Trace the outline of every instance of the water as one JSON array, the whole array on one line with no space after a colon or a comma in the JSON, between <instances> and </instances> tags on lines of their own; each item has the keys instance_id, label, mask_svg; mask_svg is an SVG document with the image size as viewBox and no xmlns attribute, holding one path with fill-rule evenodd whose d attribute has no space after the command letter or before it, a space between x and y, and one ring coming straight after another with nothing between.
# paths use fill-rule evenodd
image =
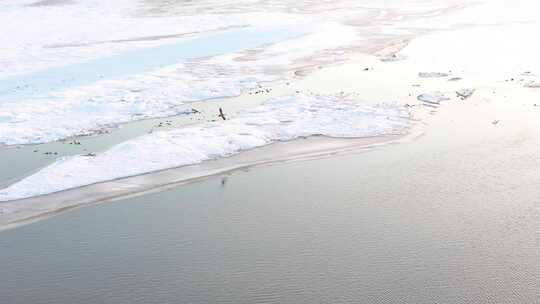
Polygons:
<instances>
[{"instance_id":1,"label":"water","mask_svg":"<svg viewBox=\"0 0 540 304\"><path fill-rule=\"evenodd\" d=\"M517 91L489 88L477 90L477 104L472 101L445 104L427 123L428 132L419 140L362 154L336 157L309 162L278 164L207 180L167 191L79 209L14 229L0 232L0 303L432 303L536 303L540 297L540 236L540 211L538 183L540 177L540 123L530 94L524 99ZM13 152L5 164L19 165L21 159L31 158L31 150L24 154ZM490 100L498 95L521 101L496 103ZM16 168L11 175L30 168Z\"/></svg>"},{"instance_id":2,"label":"water","mask_svg":"<svg viewBox=\"0 0 540 304\"><path fill-rule=\"evenodd\" d=\"M426 147L414 142L367 153L300 163L280 164L216 178L164 192L76 210L39 222L0 233L0 262L2 273L0 292L5 303L453 303L534 303L540 295L538 276L540 269L537 232L540 209L534 198L539 194L535 185L524 183L531 175L538 176L538 170L508 164L499 170L491 170L494 159L484 157L493 151L491 146L482 150L477 146L459 155L433 150L424 153ZM522 176L501 178L497 172L512 173L522 171ZM467 160L481 158L472 166ZM502 158L508 157L508 151L500 154Z\"/></svg>"}]
</instances>

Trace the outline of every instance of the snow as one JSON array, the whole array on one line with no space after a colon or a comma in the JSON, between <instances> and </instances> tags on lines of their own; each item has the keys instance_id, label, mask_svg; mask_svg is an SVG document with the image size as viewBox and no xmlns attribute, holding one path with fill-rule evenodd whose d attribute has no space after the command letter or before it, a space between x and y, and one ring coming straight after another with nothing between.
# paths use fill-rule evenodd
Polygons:
<instances>
[{"instance_id":1,"label":"snow","mask_svg":"<svg viewBox=\"0 0 540 304\"><path fill-rule=\"evenodd\" d=\"M417 97L418 100L423 102L425 104L423 105L432 106L438 106L442 102L450 100L450 98L446 97L444 93L440 92L435 92L431 93L426 93L422 94Z\"/></svg>"},{"instance_id":2,"label":"snow","mask_svg":"<svg viewBox=\"0 0 540 304\"><path fill-rule=\"evenodd\" d=\"M400 1L350 0L328 1L226 1L208 0L189 3L182 1L144 1L125 0L49 1L14 0L0 2L0 45L0 143L8 145L42 143L93 132L108 127L135 120L181 114L186 103L214 98L236 96L262 82L280 80L303 67L342 62L356 49L372 50L374 44L411 34L409 30L398 27L405 20L438 15L455 1L410 0L406 7Z\"/></svg>"},{"instance_id":3,"label":"snow","mask_svg":"<svg viewBox=\"0 0 540 304\"><path fill-rule=\"evenodd\" d=\"M60 191L100 182L171 168L196 164L204 161L226 157L251 149L277 142L318 135L349 138L374 136L404 133L409 123L408 114L400 107L396 105L365 106L355 103L344 96L323 96L298 94L271 100L258 107L244 111L237 116L227 121L213 122L173 130L157 132L124 142L94 157L80 155L61 159L36 173L0 191L0 200L4 201L26 198Z\"/></svg>"}]
</instances>

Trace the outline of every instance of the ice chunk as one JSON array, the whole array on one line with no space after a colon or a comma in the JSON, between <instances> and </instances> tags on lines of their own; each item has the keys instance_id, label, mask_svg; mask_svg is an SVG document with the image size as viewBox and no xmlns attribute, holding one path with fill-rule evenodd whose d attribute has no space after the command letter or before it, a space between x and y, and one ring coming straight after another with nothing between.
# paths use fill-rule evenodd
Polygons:
<instances>
[{"instance_id":1,"label":"ice chunk","mask_svg":"<svg viewBox=\"0 0 540 304\"><path fill-rule=\"evenodd\" d=\"M440 72L420 72L419 75L419 77L424 78L440 78L447 77L451 75L450 73Z\"/></svg>"},{"instance_id":2,"label":"ice chunk","mask_svg":"<svg viewBox=\"0 0 540 304\"><path fill-rule=\"evenodd\" d=\"M532 81L525 84L525 87L530 88L540 88L540 82L534 81Z\"/></svg>"},{"instance_id":3,"label":"ice chunk","mask_svg":"<svg viewBox=\"0 0 540 304\"><path fill-rule=\"evenodd\" d=\"M435 92L433 93L428 93L422 94L417 97L418 100L423 102L425 104L423 105L432 106L439 106L442 101L446 101L451 99L447 97L442 93L440 92Z\"/></svg>"},{"instance_id":4,"label":"ice chunk","mask_svg":"<svg viewBox=\"0 0 540 304\"><path fill-rule=\"evenodd\" d=\"M475 90L476 89L462 89L457 91L456 92L457 96L463 100L464 100L470 97L474 94Z\"/></svg>"}]
</instances>

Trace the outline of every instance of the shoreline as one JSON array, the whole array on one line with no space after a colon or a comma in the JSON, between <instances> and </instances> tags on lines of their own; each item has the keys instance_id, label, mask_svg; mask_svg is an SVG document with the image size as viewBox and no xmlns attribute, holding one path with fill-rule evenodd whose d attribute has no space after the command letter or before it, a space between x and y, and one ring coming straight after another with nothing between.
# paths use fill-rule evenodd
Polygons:
<instances>
[{"instance_id":1,"label":"shoreline","mask_svg":"<svg viewBox=\"0 0 540 304\"><path fill-rule=\"evenodd\" d=\"M222 58L249 70L251 61L261 59L261 74L277 76L253 89L237 91L238 96L194 103L173 110L195 109L194 114L173 116L122 123L100 134L80 136L46 144L0 147L0 263L5 274L0 283L0 295L9 303L177 303L319 303L535 303L540 297L540 89L540 44L531 38L540 27L536 12L540 4L530 0L509 7L505 0L485 0L473 3L462 0L404 2L395 0L369 4L377 8L360 9L361 2L282 3L285 9L301 9L296 14L317 14L323 21L356 20L359 39L347 47L311 52L351 34L336 28L324 35L275 48L255 49ZM219 12L250 7L265 11L282 2L231 3L214 0L207 3L179 3L158 0L148 2L138 9L161 9L172 16L205 6ZM288 72L278 73L274 63L286 62L292 54L311 54L285 67ZM62 129L62 116L44 115ZM213 70L211 59L195 63Z\"/></svg>"},{"instance_id":2,"label":"shoreline","mask_svg":"<svg viewBox=\"0 0 540 304\"><path fill-rule=\"evenodd\" d=\"M25 150L28 157L35 158L36 154L30 151L37 151L41 154L46 151L58 151L59 155L46 155L40 156L37 165L32 166L21 174L17 173L0 183L3 188L22 180L52 163L61 157L105 151L121 142L142 136L154 130L167 130L175 128L181 128L207 121L211 121L211 116L219 107L224 107L229 115L233 115L244 109L256 106L269 99L297 92L308 92L313 93L313 89L327 87L332 84L313 86L310 79L326 75L328 71L343 69L348 75L347 66L361 65L366 61L372 64L385 64L380 60L379 53L388 49L387 53L396 53L409 43L411 39L390 39L387 46L372 54L358 53L346 61L319 65L315 61L301 69L292 71L273 81L265 81L260 84L263 89L267 88L271 91L261 94L254 94L258 89L244 91L238 96L199 101L185 104L185 108L194 108L202 112L198 114L177 115L170 117L154 118L122 123L107 129L102 133L77 136L49 143L35 144L11 145L0 147L0 152L8 155L7 160L11 159L10 154L18 154ZM172 127L156 129L155 125L167 119L172 119L174 122ZM0 208L7 203L31 200L38 197L26 198L28 199L0 202ZM6 222L13 222L9 220L4 220L5 214L0 217L0 226L4 226ZM261 148L257 148L252 150L240 152L239 157L246 152L255 153ZM343 138L334 140L353 141L364 140L360 139ZM83 143L79 146L68 145L71 141ZM415 119L410 119L411 125L415 123ZM284 156L275 161L281 161L287 156ZM317 81L320 85L326 81ZM209 162L220 161L218 160L210 160ZM175 168L170 168L162 171L170 170ZM299 76L297 71L302 71ZM143 175L154 173L143 173Z\"/></svg>"},{"instance_id":3,"label":"shoreline","mask_svg":"<svg viewBox=\"0 0 540 304\"><path fill-rule=\"evenodd\" d=\"M422 134L410 132L403 135L392 135L358 138L336 138L317 136L276 143L253 149L228 157L206 161L200 164L171 168L84 186L29 198L2 202L0 206L10 206L15 207L26 204L32 204L35 208L23 208L12 213L3 214L0 218L0 231L6 230L48 218L66 211L81 207L110 202L114 201L161 191L187 184L198 182L209 178L231 174L235 172L272 164L315 160L338 155L345 155L365 152L383 146L391 145L413 140Z\"/></svg>"},{"instance_id":4,"label":"shoreline","mask_svg":"<svg viewBox=\"0 0 540 304\"><path fill-rule=\"evenodd\" d=\"M314 64L287 74L282 77L285 79L296 76L292 87L286 87L282 80L271 82L269 88L280 87L276 91L265 96L254 97L249 90L238 97L228 98L220 98L219 102L240 110L246 108L246 104L258 104L270 98L288 91L294 91L293 87L300 88L304 91L322 93L329 90L335 94L339 90L353 93L363 102L367 100L367 104L375 104L393 101L406 108L420 105L421 111L413 110L411 121L422 121L429 116L419 118L415 117L436 113L438 108L428 112L416 98L420 94L432 92L439 89L449 92L468 88L472 82L468 80L457 83L442 83L432 79L419 79L417 76L419 72L433 72L431 71L417 70L418 68L402 58L398 58L400 53L408 46L419 37L423 37L427 35L417 35L414 39L409 35L399 38L387 39L385 47L379 48L381 41L373 41L373 53L367 54L360 53L344 62L338 62L328 65L320 65ZM232 166L234 170L241 168L269 162L284 161L288 154L284 152L284 156L277 156L271 161L257 160L252 163L240 163ZM56 195L54 193L49 195L33 197L21 200L13 200L0 203L0 213L2 206L8 206L13 203L24 202L35 200L39 203L42 198ZM124 178L112 180L82 187L92 187L96 185L106 184L148 175L160 175L155 172ZM124 126L133 126L135 130L138 126L165 119L166 118L158 118L129 123ZM210 176L227 171L227 167L219 169L214 173L210 172L205 175L203 166L203 170L195 174L195 179L204 176ZM307 156L314 153L320 156L335 153L327 151L317 151L316 147L314 151L307 151ZM8 224L14 221L6 218L13 212L9 207L1 218ZM257 153L265 148L241 152L238 156L238 159L247 154ZM137 185L142 189L151 185L156 189L162 187L146 180L149 185ZM84 136L75 138L87 138L99 142L102 136ZM380 91L377 87L385 83L390 90L386 92ZM53 210L61 210L67 205L78 204L63 201L64 206L52 208ZM119 142L112 135L113 142L105 145L104 149L115 145ZM174 184L181 183L192 178L185 176L182 180L171 182ZM67 140L51 143L45 145L58 145L65 144ZM111 198L103 193L101 198L92 199L98 201ZM344 81L335 81L334 77L341 74ZM56 193L62 193L82 189L78 187L70 190L64 190ZM387 77L394 74L400 74L407 77ZM361 87L362 80L367 81L368 87ZM180 127L191 124L187 121L192 117L187 117L186 121ZM211 108L216 108L216 104L211 104L204 107ZM49 210L32 212L38 214L49 212ZM236 159L236 156L223 158L225 164L230 157ZM296 159L297 155L290 155L291 159ZM341 146L336 151L348 148ZM120 196L129 195L129 193L123 192ZM162 171L179 170L170 168ZM359 72L358 67L367 73ZM35 211L32 205L29 212ZM137 189L137 193L146 191ZM471 87L478 87L477 82ZM340 139L348 142L351 139ZM187 108L194 104L186 104ZM113 132L122 128L114 128ZM147 132L139 132L137 136ZM397 59L387 61L383 59ZM357 93L363 89L362 94ZM418 87L413 83L419 83ZM435 30L427 32L438 32ZM21 218L28 218L27 215ZM40 167L36 166L33 170ZM77 197L72 200L80 199ZM270 149L274 147L273 143ZM81 153L73 153L76 155ZM83 202L79 204L87 204Z\"/></svg>"}]
</instances>

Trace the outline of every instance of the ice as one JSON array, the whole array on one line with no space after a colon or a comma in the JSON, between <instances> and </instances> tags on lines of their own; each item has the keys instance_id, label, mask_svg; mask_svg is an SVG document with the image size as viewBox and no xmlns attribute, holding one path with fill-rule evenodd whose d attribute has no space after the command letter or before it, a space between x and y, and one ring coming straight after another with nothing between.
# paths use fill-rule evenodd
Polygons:
<instances>
[{"instance_id":1,"label":"ice","mask_svg":"<svg viewBox=\"0 0 540 304\"><path fill-rule=\"evenodd\" d=\"M529 88L533 88L536 89L540 88L540 82L535 81L531 81L527 83L526 82L525 87Z\"/></svg>"},{"instance_id":2,"label":"ice","mask_svg":"<svg viewBox=\"0 0 540 304\"><path fill-rule=\"evenodd\" d=\"M254 88L258 83L279 79L279 75L295 66L295 61L307 56L348 43L358 38L350 27L332 23L317 25L317 32L301 35L292 41L287 40L276 43L246 60L244 52L234 52L207 58L187 58L183 62L145 72L113 77L107 77L121 74L122 69L128 67L128 71L135 71L142 60L146 66L153 61L151 51L137 52L113 60L108 58L70 68L60 68L54 76L42 71L38 77L28 77L30 83L20 80L15 81L16 89L3 94L0 99L0 143L11 145L48 142L76 135L91 133L101 128L135 120L181 114L185 111L181 106L189 102L240 95L244 90ZM268 31L240 30L236 36L226 35L225 42L231 44L231 38L239 44L236 48L243 49L249 41L246 32L262 43ZM297 36L300 30L284 31L274 31L266 42L270 42L276 37ZM168 47L167 52L176 55L192 46L182 44L178 50ZM159 57L158 66L163 62L163 48L157 48L154 57ZM340 37L329 39L336 30L344 33ZM214 43L219 44L220 35L213 35ZM222 45L216 48L208 47L213 52L223 49ZM205 51L199 53L202 57Z\"/></svg>"},{"instance_id":3,"label":"ice","mask_svg":"<svg viewBox=\"0 0 540 304\"><path fill-rule=\"evenodd\" d=\"M417 97L418 100L423 102L424 105L435 107L440 105L441 102L450 100L450 98L446 97L444 93L440 92L434 92L432 93L426 93L422 94Z\"/></svg>"},{"instance_id":4,"label":"ice","mask_svg":"<svg viewBox=\"0 0 540 304\"><path fill-rule=\"evenodd\" d=\"M94 156L74 156L61 159L30 176L0 191L0 200L4 201L26 198L111 180L171 168L195 164L205 161L229 156L279 141L287 141L302 137L321 135L332 137L364 137L405 133L409 123L408 114L398 105L363 106L343 96L323 96L298 94L270 100L258 107L241 112L238 116L226 121L212 122L184 128L157 132L118 144L109 150Z\"/></svg>"},{"instance_id":5,"label":"ice","mask_svg":"<svg viewBox=\"0 0 540 304\"><path fill-rule=\"evenodd\" d=\"M472 96L475 92L475 89L474 89L466 88L468 89L463 89L456 91L457 96L463 100L467 99Z\"/></svg>"},{"instance_id":6,"label":"ice","mask_svg":"<svg viewBox=\"0 0 540 304\"><path fill-rule=\"evenodd\" d=\"M266 81L275 79L268 75L255 74L235 75L236 70L223 71L206 70L204 76L198 76L194 70L182 65L178 65L173 67L146 74L129 76L120 80L105 80L89 85L52 93L32 99L23 99L0 103L0 142L7 144L24 144L54 141L75 135L88 134L105 127L113 126L120 123L149 118L170 116L186 113L186 102L218 97L239 95L243 90L255 87L258 81Z\"/></svg>"},{"instance_id":7,"label":"ice","mask_svg":"<svg viewBox=\"0 0 540 304\"><path fill-rule=\"evenodd\" d=\"M93 0L81 1L43 1L22 0L0 2L0 45L0 144L12 145L48 142L87 133L134 120L182 114L188 102L235 96L263 82L279 80L300 69L346 61L353 51L371 51L394 39L411 35L411 31L398 25L405 20L437 15L457 1L410 0L404 7L402 1L348 0L326 1L225 1L209 0L192 2L178 1Z\"/></svg>"},{"instance_id":8,"label":"ice","mask_svg":"<svg viewBox=\"0 0 540 304\"><path fill-rule=\"evenodd\" d=\"M24 97L18 95L0 104L0 115L5 118L0 120L0 142L9 145L48 142L65 138L70 136L90 133L101 128L135 120L181 114L185 112L183 105L190 102L222 97L229 97L241 94L243 90L251 89L261 82L279 79L276 71L282 71L294 65L294 61L314 52L321 51L355 39L354 33L347 27L334 24L319 26L323 28L315 34L309 34L292 42L285 41L274 45L247 61L238 60L242 53L232 53L201 60L189 60L183 63L172 65L149 72L108 79L99 80L86 85L77 85L73 87ZM337 29L345 34L333 40L326 39ZM308 48L301 47L305 44Z\"/></svg>"},{"instance_id":9,"label":"ice","mask_svg":"<svg viewBox=\"0 0 540 304\"><path fill-rule=\"evenodd\" d=\"M0 78L38 71L53 67L59 67L136 49L156 46L214 31L248 26L262 28L271 27L275 24L286 26L303 24L302 17L278 12L261 14L257 12L246 14L209 14L201 13L190 15L144 16L137 13L138 1L128 0L107 1L101 0L76 1L72 5L58 6L29 6L21 5L18 9L0 10L0 19L2 23L0 42L3 47L0 50Z\"/></svg>"},{"instance_id":10,"label":"ice","mask_svg":"<svg viewBox=\"0 0 540 304\"><path fill-rule=\"evenodd\" d=\"M440 78L447 77L451 75L450 73L442 72L422 72L417 75L421 78Z\"/></svg>"}]
</instances>

